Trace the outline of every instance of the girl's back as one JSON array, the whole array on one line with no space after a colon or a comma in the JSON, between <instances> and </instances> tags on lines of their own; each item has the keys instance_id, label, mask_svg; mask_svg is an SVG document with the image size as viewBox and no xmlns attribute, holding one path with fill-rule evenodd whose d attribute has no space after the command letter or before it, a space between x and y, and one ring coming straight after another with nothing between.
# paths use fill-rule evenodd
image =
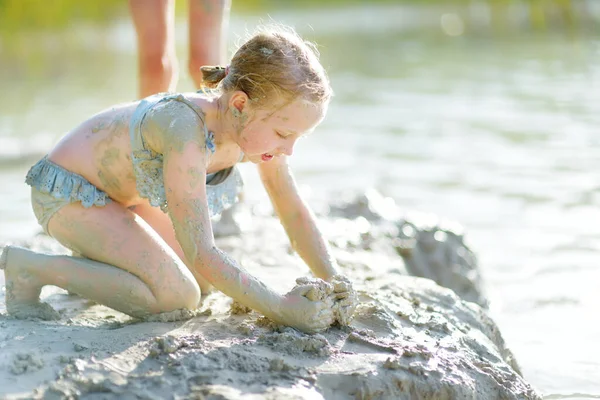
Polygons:
<instances>
[{"instance_id":1,"label":"girl's back","mask_svg":"<svg viewBox=\"0 0 600 400\"><path fill-rule=\"evenodd\" d=\"M91 183L108 194L113 199L127 206L137 201L136 185L131 162L131 144L129 132L129 126L131 118L140 101L118 105L103 111L93 116L65 135L48 156L49 160L85 178Z\"/></svg>"}]
</instances>

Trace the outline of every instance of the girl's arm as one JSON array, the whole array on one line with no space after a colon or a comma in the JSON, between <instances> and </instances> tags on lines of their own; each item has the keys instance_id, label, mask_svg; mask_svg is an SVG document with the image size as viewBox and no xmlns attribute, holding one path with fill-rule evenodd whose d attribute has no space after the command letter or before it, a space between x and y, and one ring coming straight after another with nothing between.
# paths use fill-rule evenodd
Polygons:
<instances>
[{"instance_id":1,"label":"girl's arm","mask_svg":"<svg viewBox=\"0 0 600 400\"><path fill-rule=\"evenodd\" d=\"M162 138L163 168L164 182L169 212L177 239L181 246L189 265L197 271L216 288L234 299L279 323L293 326L304 331L311 332L322 330L330 325L326 318L310 318L332 307L324 302L311 301L295 293L283 296L273 291L259 280L238 266L236 262L215 246L206 197L206 167L207 161L202 124L197 115L184 103L169 104L169 112L153 113L152 118L146 117L148 128L158 130Z\"/></svg>"},{"instance_id":2,"label":"girl's arm","mask_svg":"<svg viewBox=\"0 0 600 400\"><path fill-rule=\"evenodd\" d=\"M275 210L289 238L293 248L301 257L309 267L316 277L329 281L337 272L337 265L322 235L317 226L314 215L300 196L290 169L288 165L286 156L279 156L266 163L259 164L260 176L272 202Z\"/></svg>"}]
</instances>

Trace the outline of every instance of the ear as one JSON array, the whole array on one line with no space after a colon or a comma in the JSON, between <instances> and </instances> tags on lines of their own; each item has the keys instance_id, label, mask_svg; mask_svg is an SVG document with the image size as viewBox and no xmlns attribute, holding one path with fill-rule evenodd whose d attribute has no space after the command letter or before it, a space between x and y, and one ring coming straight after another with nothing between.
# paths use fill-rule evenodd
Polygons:
<instances>
[{"instance_id":1,"label":"ear","mask_svg":"<svg viewBox=\"0 0 600 400\"><path fill-rule=\"evenodd\" d=\"M240 113L244 111L244 109L249 103L249 99L248 95L244 92L239 90L235 91L234 91L229 100L229 107L236 110L240 112Z\"/></svg>"}]
</instances>

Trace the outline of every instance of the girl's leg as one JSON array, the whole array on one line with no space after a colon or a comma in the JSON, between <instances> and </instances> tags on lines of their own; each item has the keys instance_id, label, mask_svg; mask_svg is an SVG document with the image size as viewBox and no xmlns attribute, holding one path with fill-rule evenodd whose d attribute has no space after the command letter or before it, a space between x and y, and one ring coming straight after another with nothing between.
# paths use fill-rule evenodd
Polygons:
<instances>
[{"instance_id":1,"label":"girl's leg","mask_svg":"<svg viewBox=\"0 0 600 400\"><path fill-rule=\"evenodd\" d=\"M178 80L178 64L176 55L174 31L174 0L129 0L130 10L137 35L139 75L139 93L142 98L159 92L174 91Z\"/></svg>"},{"instance_id":2,"label":"girl's leg","mask_svg":"<svg viewBox=\"0 0 600 400\"><path fill-rule=\"evenodd\" d=\"M72 203L60 209L51 219L48 226L50 234L65 246L86 258L40 254L24 249L9 247L5 249L0 264L5 270L7 292L6 296L7 310L17 317L43 317L38 299L41 288L48 284L57 286L99 303L136 317L183 308L195 309L200 299L200 290L192 274L173 251L147 223L130 211L117 203L113 202L103 207L83 208L80 203Z\"/></svg>"}]
</instances>

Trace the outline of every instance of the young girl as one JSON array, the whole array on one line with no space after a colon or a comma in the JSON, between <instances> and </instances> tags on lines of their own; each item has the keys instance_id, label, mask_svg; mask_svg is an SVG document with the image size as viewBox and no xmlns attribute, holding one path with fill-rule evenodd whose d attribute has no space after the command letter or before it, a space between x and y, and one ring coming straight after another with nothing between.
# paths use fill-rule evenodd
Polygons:
<instances>
[{"instance_id":1,"label":"young girl","mask_svg":"<svg viewBox=\"0 0 600 400\"><path fill-rule=\"evenodd\" d=\"M73 251L74 256L48 255L10 246L5 248L0 265L6 275L6 303L8 312L17 317L56 318L56 313L47 304L38 302L43 285L55 285L135 317L181 309L197 309L201 293L210 284L230 297L280 323L309 332L323 330L333 322L334 302L349 295L350 285L336 285L338 292L324 297L306 296L311 286L300 286L285 295L278 294L248 273L215 246L210 218L232 204L242 183L235 165L239 162L255 162L275 209L295 249L317 277L330 281L336 274L336 266L308 208L299 195L287 162L298 139L315 128L325 115L332 92L326 75L312 47L289 29L272 28L258 33L239 48L228 67L204 67L206 87L217 89L209 93L157 94L138 102L119 105L95 115L64 136L51 152L30 169L26 181L31 187L34 213L45 232Z\"/></svg>"}]
</instances>

